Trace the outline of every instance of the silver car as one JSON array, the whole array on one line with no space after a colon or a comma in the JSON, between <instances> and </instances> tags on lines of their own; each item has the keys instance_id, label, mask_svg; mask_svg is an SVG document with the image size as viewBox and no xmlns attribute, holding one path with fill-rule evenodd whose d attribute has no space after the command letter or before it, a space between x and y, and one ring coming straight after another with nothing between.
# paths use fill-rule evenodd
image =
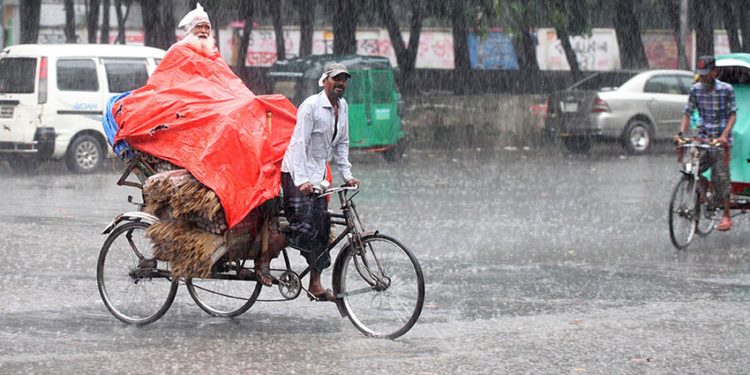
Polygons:
<instances>
[{"instance_id":1,"label":"silver car","mask_svg":"<svg viewBox=\"0 0 750 375\"><path fill-rule=\"evenodd\" d=\"M643 72L607 72L597 73L575 84L568 89L550 94L547 105L546 130L555 137L561 137L565 146L572 152L589 152L594 138L618 139L629 154L640 154L649 151L654 140L670 138L679 131L679 126L686 102L688 93L694 81L694 72L679 70L650 70Z\"/></svg>"}]
</instances>

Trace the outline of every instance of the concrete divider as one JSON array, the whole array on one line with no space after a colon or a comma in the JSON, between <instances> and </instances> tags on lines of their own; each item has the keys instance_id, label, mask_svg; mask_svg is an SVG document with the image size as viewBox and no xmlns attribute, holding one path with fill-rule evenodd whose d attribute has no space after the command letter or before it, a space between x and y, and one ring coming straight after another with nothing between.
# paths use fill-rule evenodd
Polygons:
<instances>
[{"instance_id":1,"label":"concrete divider","mask_svg":"<svg viewBox=\"0 0 750 375\"><path fill-rule=\"evenodd\" d=\"M411 144L416 147L497 147L512 146L521 147L538 143L540 138L543 124L545 95L537 95L485 94L487 95L439 95L412 97L405 97L402 115L403 129L408 134Z\"/></svg>"}]
</instances>

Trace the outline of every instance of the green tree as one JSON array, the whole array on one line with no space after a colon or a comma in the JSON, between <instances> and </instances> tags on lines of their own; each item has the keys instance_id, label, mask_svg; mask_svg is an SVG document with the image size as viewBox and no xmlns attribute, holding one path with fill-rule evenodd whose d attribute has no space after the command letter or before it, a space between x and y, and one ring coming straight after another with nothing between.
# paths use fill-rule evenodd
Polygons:
<instances>
[{"instance_id":1,"label":"green tree","mask_svg":"<svg viewBox=\"0 0 750 375\"><path fill-rule=\"evenodd\" d=\"M642 40L638 19L635 14L635 7L639 5L639 0L616 0L613 19L620 55L621 65L623 69L648 69L648 62Z\"/></svg>"},{"instance_id":2,"label":"green tree","mask_svg":"<svg viewBox=\"0 0 750 375\"><path fill-rule=\"evenodd\" d=\"M408 46L404 42L396 16L394 13L391 0L383 0L378 2L378 11L388 31L390 40L394 50L400 71L400 81L402 93L411 93L416 91L416 86L414 80L414 74L419 47L419 43L425 9L425 5L423 0L410 0L409 4L411 7L411 15L409 27L410 32Z\"/></svg>"},{"instance_id":3,"label":"green tree","mask_svg":"<svg viewBox=\"0 0 750 375\"><path fill-rule=\"evenodd\" d=\"M86 17L87 21L88 43L93 44L97 42L97 33L98 29L100 4L100 0L86 0ZM145 17L146 12L143 12Z\"/></svg>"},{"instance_id":4,"label":"green tree","mask_svg":"<svg viewBox=\"0 0 750 375\"><path fill-rule=\"evenodd\" d=\"M114 0L115 9L116 13L118 28L118 32L116 40L116 43L121 44L126 44L125 29L125 23L129 15L132 3L132 0ZM122 7L125 7L124 14Z\"/></svg>"},{"instance_id":5,"label":"green tree","mask_svg":"<svg viewBox=\"0 0 750 375\"><path fill-rule=\"evenodd\" d=\"M41 0L25 0L20 2L20 43L22 44L37 43L39 34L41 7Z\"/></svg>"},{"instance_id":6,"label":"green tree","mask_svg":"<svg viewBox=\"0 0 750 375\"><path fill-rule=\"evenodd\" d=\"M572 75L576 80L581 76L581 72L576 53L570 41L570 36L590 34L590 22L585 11L587 5L585 0L544 0L543 5L547 12L548 19L555 30L562 47Z\"/></svg>"},{"instance_id":7,"label":"green tree","mask_svg":"<svg viewBox=\"0 0 750 375\"><path fill-rule=\"evenodd\" d=\"M357 45L356 32L359 20L359 16L363 8L363 0L335 0L334 5L334 10L332 13L332 24L334 40L333 41L333 53L337 55L356 54L357 50Z\"/></svg>"},{"instance_id":8,"label":"green tree","mask_svg":"<svg viewBox=\"0 0 750 375\"><path fill-rule=\"evenodd\" d=\"M715 4L711 1L693 1L693 12L695 23L696 45L696 57L714 54L714 20Z\"/></svg>"},{"instance_id":9,"label":"green tree","mask_svg":"<svg viewBox=\"0 0 750 375\"><path fill-rule=\"evenodd\" d=\"M109 44L109 35L110 27L109 29L110 21L110 4L111 6L110 0L102 0L102 18L100 38L100 44Z\"/></svg>"},{"instance_id":10,"label":"green tree","mask_svg":"<svg viewBox=\"0 0 750 375\"><path fill-rule=\"evenodd\" d=\"M168 49L176 40L175 33L176 23L173 11L173 5L171 1L167 0L139 0L143 9L144 41L144 45L164 49Z\"/></svg>"},{"instance_id":11,"label":"green tree","mask_svg":"<svg viewBox=\"0 0 750 375\"><path fill-rule=\"evenodd\" d=\"M76 30L75 17L74 0L64 0L65 22L65 26L64 31L66 39L66 43L77 43Z\"/></svg>"},{"instance_id":12,"label":"green tree","mask_svg":"<svg viewBox=\"0 0 750 375\"><path fill-rule=\"evenodd\" d=\"M531 31L534 27L538 26L542 5L542 1L538 0L495 0L495 7L500 23L504 25L504 31L512 38L519 65L519 70L522 76L527 77L532 77L538 74L539 68L538 61L536 55L536 38Z\"/></svg>"},{"instance_id":13,"label":"green tree","mask_svg":"<svg viewBox=\"0 0 750 375\"><path fill-rule=\"evenodd\" d=\"M293 5L299 15L300 34L299 57L306 57L311 55L312 53L314 30L315 13L317 2L314 0L293 0Z\"/></svg>"}]
</instances>

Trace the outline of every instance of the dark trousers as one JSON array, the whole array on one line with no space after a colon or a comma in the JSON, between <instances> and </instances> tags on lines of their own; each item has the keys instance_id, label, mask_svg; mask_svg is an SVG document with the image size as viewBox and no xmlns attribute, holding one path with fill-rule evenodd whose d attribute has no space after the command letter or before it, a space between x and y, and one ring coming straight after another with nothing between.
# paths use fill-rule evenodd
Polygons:
<instances>
[{"instance_id":1,"label":"dark trousers","mask_svg":"<svg viewBox=\"0 0 750 375\"><path fill-rule=\"evenodd\" d=\"M283 193L282 204L289 226L287 234L287 239L292 246L300 250L311 268L319 272L330 266L331 262L330 254L325 251L328 245L330 226L330 220L327 212L328 208L328 201L325 197L316 199L314 197L303 194L294 183L289 173L282 173L281 182Z\"/></svg>"}]
</instances>

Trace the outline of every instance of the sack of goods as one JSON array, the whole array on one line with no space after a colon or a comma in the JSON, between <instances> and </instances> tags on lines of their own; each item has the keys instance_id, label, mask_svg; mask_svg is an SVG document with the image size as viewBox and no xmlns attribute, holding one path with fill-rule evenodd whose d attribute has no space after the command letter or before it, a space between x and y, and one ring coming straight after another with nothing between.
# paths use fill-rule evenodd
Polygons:
<instances>
[{"instance_id":1,"label":"sack of goods","mask_svg":"<svg viewBox=\"0 0 750 375\"><path fill-rule=\"evenodd\" d=\"M270 200L253 210L238 224L228 230L222 207L215 193L192 176L187 170L177 169L155 174L147 179L143 192L145 205L144 211L159 217L159 221L149 227L147 234L154 246L154 254L157 259L169 262L172 274L176 277L206 277L210 274L211 266L220 259L231 260L257 259L265 250L269 259L278 255L278 246L269 245L269 238L283 237L278 216L278 203L276 199Z\"/></svg>"}]
</instances>

